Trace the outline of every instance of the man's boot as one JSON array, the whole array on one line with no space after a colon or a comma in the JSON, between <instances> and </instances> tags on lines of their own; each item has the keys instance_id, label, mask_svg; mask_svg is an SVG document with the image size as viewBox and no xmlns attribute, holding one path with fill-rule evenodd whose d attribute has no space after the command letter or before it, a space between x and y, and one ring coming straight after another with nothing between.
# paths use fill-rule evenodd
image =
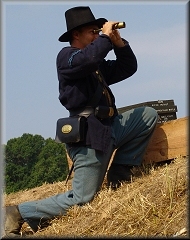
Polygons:
<instances>
[{"instance_id":1,"label":"man's boot","mask_svg":"<svg viewBox=\"0 0 190 240\"><path fill-rule=\"evenodd\" d=\"M108 187L110 187L114 190L121 186L121 183L124 182L131 182L133 174L131 170L132 170L133 166L132 166L121 164L112 163L108 171L107 176L107 181Z\"/></svg>"},{"instance_id":2,"label":"man's boot","mask_svg":"<svg viewBox=\"0 0 190 240\"><path fill-rule=\"evenodd\" d=\"M24 221L18 209L18 206L16 205L12 205L14 206L7 206L5 209L5 222L4 229L5 233L5 238L8 237L19 237L20 235L20 231L22 226L24 222Z\"/></svg>"}]
</instances>

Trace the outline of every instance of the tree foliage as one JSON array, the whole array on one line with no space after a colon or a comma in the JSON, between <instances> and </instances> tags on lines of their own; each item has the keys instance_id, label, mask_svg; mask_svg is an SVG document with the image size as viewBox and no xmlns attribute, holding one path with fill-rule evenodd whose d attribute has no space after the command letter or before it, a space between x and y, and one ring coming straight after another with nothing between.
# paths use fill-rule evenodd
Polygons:
<instances>
[{"instance_id":1,"label":"tree foliage","mask_svg":"<svg viewBox=\"0 0 190 240\"><path fill-rule=\"evenodd\" d=\"M58 181L62 181L66 178L68 171L68 166L66 152L64 145L56 143L53 139L49 138L45 140L42 136L38 135L27 134L25 133L20 137L9 140L5 146L4 156L5 162L5 192L9 193L32 188L39 186L46 182L47 183L52 183Z\"/></svg>"}]
</instances>

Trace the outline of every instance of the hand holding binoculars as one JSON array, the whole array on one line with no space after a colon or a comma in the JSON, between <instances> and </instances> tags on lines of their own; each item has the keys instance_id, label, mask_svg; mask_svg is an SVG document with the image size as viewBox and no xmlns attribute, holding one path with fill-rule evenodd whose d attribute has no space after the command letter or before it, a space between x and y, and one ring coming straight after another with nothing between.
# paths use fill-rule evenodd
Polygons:
<instances>
[{"instance_id":1,"label":"hand holding binoculars","mask_svg":"<svg viewBox=\"0 0 190 240\"><path fill-rule=\"evenodd\" d=\"M115 24L114 24L112 28L113 30L118 29L125 28L126 25L125 22L119 22ZM95 28L94 33L100 33L98 32L102 31L102 27L101 29L96 29Z\"/></svg>"}]
</instances>

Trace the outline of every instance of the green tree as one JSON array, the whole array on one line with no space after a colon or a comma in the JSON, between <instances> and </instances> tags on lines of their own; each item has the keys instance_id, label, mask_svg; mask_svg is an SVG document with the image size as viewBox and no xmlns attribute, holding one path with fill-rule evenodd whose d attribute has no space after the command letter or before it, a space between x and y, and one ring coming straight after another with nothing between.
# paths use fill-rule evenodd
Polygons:
<instances>
[{"instance_id":1,"label":"green tree","mask_svg":"<svg viewBox=\"0 0 190 240\"><path fill-rule=\"evenodd\" d=\"M27 183L30 188L35 186L39 186L43 184L44 182L49 183L57 182L58 181L62 181L67 178L66 177L68 172L68 166L66 152L65 147L61 144L56 143L55 141L50 138L45 141L45 144L40 154L37 162L34 166L31 173L30 182Z\"/></svg>"},{"instance_id":2,"label":"green tree","mask_svg":"<svg viewBox=\"0 0 190 240\"><path fill-rule=\"evenodd\" d=\"M24 189L26 188L25 184L28 176L26 173L27 171L27 167L25 166L16 165L16 164L11 162L8 164L6 164L6 172L5 177L6 189L6 193L16 192L20 190L20 189Z\"/></svg>"},{"instance_id":3,"label":"green tree","mask_svg":"<svg viewBox=\"0 0 190 240\"><path fill-rule=\"evenodd\" d=\"M14 192L22 189L26 189L27 187L27 179L30 175L31 173L31 169L32 165L34 165L38 159L38 156L42 149L44 144L44 139L42 136L38 135L27 134L23 134L21 137L10 139L5 146L5 182L6 186L5 188L7 193Z\"/></svg>"},{"instance_id":4,"label":"green tree","mask_svg":"<svg viewBox=\"0 0 190 240\"><path fill-rule=\"evenodd\" d=\"M27 165L29 169L37 160L38 156L42 149L44 145L44 139L42 136L38 135L26 134L26 133L21 136L21 137L10 139L7 143L7 144L5 148L5 155L6 163L10 163L10 162L23 166Z\"/></svg>"},{"instance_id":5,"label":"green tree","mask_svg":"<svg viewBox=\"0 0 190 240\"><path fill-rule=\"evenodd\" d=\"M50 138L45 140L42 136L39 135L25 134L18 138L10 139L5 146L4 156L5 162L5 189L6 193L16 192L17 191L32 188L40 185L44 183L44 182L51 183L58 181L62 181L65 179L68 172L68 166L66 152L64 144L59 144Z\"/></svg>"}]
</instances>

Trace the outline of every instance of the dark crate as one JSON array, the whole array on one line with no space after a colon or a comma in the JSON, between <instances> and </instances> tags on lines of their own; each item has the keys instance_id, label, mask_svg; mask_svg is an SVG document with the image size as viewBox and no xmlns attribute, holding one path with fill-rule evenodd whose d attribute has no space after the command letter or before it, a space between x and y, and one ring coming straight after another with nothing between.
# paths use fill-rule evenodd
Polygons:
<instances>
[{"instance_id":1,"label":"dark crate","mask_svg":"<svg viewBox=\"0 0 190 240\"><path fill-rule=\"evenodd\" d=\"M177 106L175 105L173 106L163 106L157 107L157 106L152 108L156 109L154 110L157 110L158 113L166 113L177 112Z\"/></svg>"},{"instance_id":2,"label":"dark crate","mask_svg":"<svg viewBox=\"0 0 190 240\"><path fill-rule=\"evenodd\" d=\"M168 121L177 119L176 113L167 114L169 113L165 114L158 114L158 121L156 122L160 123L167 122Z\"/></svg>"},{"instance_id":3,"label":"dark crate","mask_svg":"<svg viewBox=\"0 0 190 240\"><path fill-rule=\"evenodd\" d=\"M158 123L164 122L172 120L177 119L176 112L178 111L177 107L174 103L174 100L158 100L156 101L152 101L140 103L123 107L117 109L119 113L120 114L128 110L143 106L148 106L154 108L157 112L159 116L158 121Z\"/></svg>"}]
</instances>

